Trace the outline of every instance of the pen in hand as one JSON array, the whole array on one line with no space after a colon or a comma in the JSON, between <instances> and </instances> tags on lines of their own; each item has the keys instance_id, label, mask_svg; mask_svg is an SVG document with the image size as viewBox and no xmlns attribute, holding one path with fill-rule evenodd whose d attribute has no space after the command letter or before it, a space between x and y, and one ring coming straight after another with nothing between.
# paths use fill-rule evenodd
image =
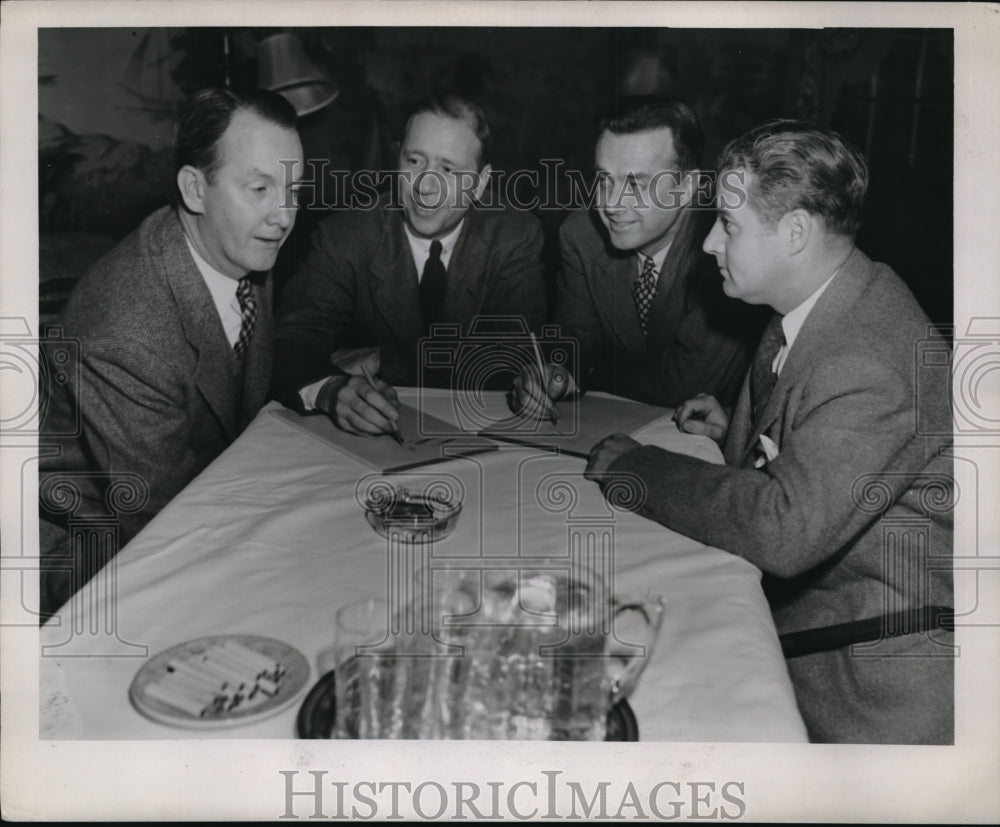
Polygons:
<instances>
[{"instance_id":1,"label":"pen in hand","mask_svg":"<svg viewBox=\"0 0 1000 827\"><path fill-rule=\"evenodd\" d=\"M393 423L390 434L400 446L405 446L405 441L400 431L397 423ZM366 379L371 388L378 391L375 381L367 365L361 363L361 369Z\"/></svg>"},{"instance_id":2,"label":"pen in hand","mask_svg":"<svg viewBox=\"0 0 1000 827\"><path fill-rule=\"evenodd\" d=\"M529 332L532 343L537 366L539 371L539 378L541 385L543 397L548 401L547 373L536 338L533 332ZM558 419L558 410L553 403L550 408L548 419L555 426Z\"/></svg>"}]
</instances>

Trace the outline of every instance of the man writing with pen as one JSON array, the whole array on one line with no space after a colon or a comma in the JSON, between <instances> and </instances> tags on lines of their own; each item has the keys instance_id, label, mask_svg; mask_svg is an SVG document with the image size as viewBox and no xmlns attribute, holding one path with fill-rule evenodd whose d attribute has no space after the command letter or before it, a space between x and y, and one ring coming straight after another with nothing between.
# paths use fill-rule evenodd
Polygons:
<instances>
[{"instance_id":1,"label":"man writing with pen","mask_svg":"<svg viewBox=\"0 0 1000 827\"><path fill-rule=\"evenodd\" d=\"M477 317L521 317L529 330L537 329L546 316L541 223L527 212L499 208L481 209L477 205L489 183L491 168L487 161L492 134L485 113L475 102L455 96L442 96L419 102L407 120L399 155L398 205L390 193L372 206L334 213L318 226L304 264L288 283L277 315L273 396L298 412L325 412L340 429L359 435L398 434L398 400L394 387L437 383L419 363L419 341L431 333L431 324L452 323L466 335Z\"/></svg>"},{"instance_id":2,"label":"man writing with pen","mask_svg":"<svg viewBox=\"0 0 1000 827\"><path fill-rule=\"evenodd\" d=\"M560 260L553 319L563 337L577 340L580 361L569 372L546 363L544 383L536 366L527 367L514 381L510 396L511 408L551 419L559 415L555 402L579 390L597 390L669 408L708 388L724 406L733 406L765 318L722 294L711 258L700 248L712 222L711 199L698 189L707 182L698 170L704 141L699 118L686 104L673 99L642 98L618 102L613 116L604 120L595 147L596 205L570 214L560 227Z\"/></svg>"}]
</instances>

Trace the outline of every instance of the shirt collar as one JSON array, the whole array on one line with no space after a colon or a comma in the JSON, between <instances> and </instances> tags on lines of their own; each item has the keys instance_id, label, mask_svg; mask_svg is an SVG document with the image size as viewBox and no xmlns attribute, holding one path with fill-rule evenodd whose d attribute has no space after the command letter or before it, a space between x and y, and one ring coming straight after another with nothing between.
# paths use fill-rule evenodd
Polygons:
<instances>
[{"instance_id":1,"label":"shirt collar","mask_svg":"<svg viewBox=\"0 0 1000 827\"><path fill-rule=\"evenodd\" d=\"M201 257L185 233L185 240L191 253L195 263L202 277L212 296L214 302L221 316L225 315L226 310L231 307L235 299L239 280L229 277L217 270Z\"/></svg>"},{"instance_id":2,"label":"shirt collar","mask_svg":"<svg viewBox=\"0 0 1000 827\"><path fill-rule=\"evenodd\" d=\"M414 234L404 222L404 229L415 259L419 259L422 264L429 255L430 249L433 239L426 238ZM442 246L442 259L446 264L464 225L464 217L448 234L439 239Z\"/></svg>"},{"instance_id":3,"label":"shirt collar","mask_svg":"<svg viewBox=\"0 0 1000 827\"><path fill-rule=\"evenodd\" d=\"M839 267L823 284L799 305L784 315L781 322L785 338L785 349L790 350L809 314L822 294L839 272Z\"/></svg>"},{"instance_id":4,"label":"shirt collar","mask_svg":"<svg viewBox=\"0 0 1000 827\"><path fill-rule=\"evenodd\" d=\"M639 272L641 273L647 259L652 258L654 265L654 271L658 277L662 269L666 257L672 245L672 240L653 256L647 256L641 253L637 253Z\"/></svg>"}]
</instances>

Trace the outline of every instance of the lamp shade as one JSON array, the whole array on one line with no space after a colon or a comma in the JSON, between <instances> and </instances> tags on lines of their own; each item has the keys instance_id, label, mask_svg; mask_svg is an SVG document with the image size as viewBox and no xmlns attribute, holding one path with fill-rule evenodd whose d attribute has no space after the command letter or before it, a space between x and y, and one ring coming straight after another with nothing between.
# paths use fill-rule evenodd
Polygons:
<instances>
[{"instance_id":1,"label":"lamp shade","mask_svg":"<svg viewBox=\"0 0 1000 827\"><path fill-rule=\"evenodd\" d=\"M333 101L339 93L339 87L307 57L300 39L292 33L279 33L268 37L258 43L258 86L279 93L291 103L300 117L319 110Z\"/></svg>"}]
</instances>

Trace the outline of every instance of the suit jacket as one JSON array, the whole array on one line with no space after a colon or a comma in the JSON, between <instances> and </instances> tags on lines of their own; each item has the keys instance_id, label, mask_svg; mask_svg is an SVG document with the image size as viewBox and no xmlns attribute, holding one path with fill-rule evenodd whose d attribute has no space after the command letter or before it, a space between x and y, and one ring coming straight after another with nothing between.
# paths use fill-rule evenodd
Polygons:
<instances>
[{"instance_id":1,"label":"suit jacket","mask_svg":"<svg viewBox=\"0 0 1000 827\"><path fill-rule=\"evenodd\" d=\"M784 634L934 605L952 605L952 463L946 449L952 423L947 381L918 381L916 349L929 335L929 322L900 278L856 249L814 306L795 341L758 422L751 422L748 380L744 383L725 443L726 465L715 465L645 445L625 453L612 463L608 471L638 473L649 487L642 513L694 539L745 557L764 571L778 633ZM806 724L815 740L879 743L949 743L952 738L952 662L948 648L924 633L893 637L859 651L850 647L789 659L789 669ZM779 454L768 462L760 447L762 433L776 445Z\"/></svg>"},{"instance_id":2,"label":"suit jacket","mask_svg":"<svg viewBox=\"0 0 1000 827\"><path fill-rule=\"evenodd\" d=\"M724 296L716 261L701 248L715 214L689 209L679 219L680 225L661 270L644 340L631 291L639 273L635 252L614 249L597 214L583 209L568 216L560 230L561 268L557 284L554 318L564 337L577 339L581 364L575 372L581 387L607 391L654 404L675 406L701 392L714 394L724 406L732 408L766 317L761 311Z\"/></svg>"},{"instance_id":3,"label":"suit jacket","mask_svg":"<svg viewBox=\"0 0 1000 827\"><path fill-rule=\"evenodd\" d=\"M227 339L211 295L191 255L176 210L166 206L147 217L139 227L85 273L70 296L62 320L64 338L78 340L79 347L65 371L72 381L51 384L41 442L47 447L40 464L40 506L48 548L42 552L52 557L66 554L65 523L105 514L113 502L119 523L117 537L109 539L103 558L115 553L239 435L265 402L270 379L273 335L270 274L251 274L258 307L256 328L241 361ZM75 589L68 572L43 571L43 606L55 611ZM67 514L58 487L68 481L79 492L80 502ZM76 560L76 588L97 569Z\"/></svg>"},{"instance_id":4,"label":"suit jacket","mask_svg":"<svg viewBox=\"0 0 1000 827\"><path fill-rule=\"evenodd\" d=\"M314 233L310 253L284 290L277 317L274 396L286 405L300 409L299 389L330 374L329 356L335 349L368 346L381 346L381 376L393 385L418 385L418 340L426 335L421 319L418 276L404 228L402 211L382 199L374 209L335 213L322 221ZM509 210L489 210L470 208L449 261L444 310L440 322L457 324L466 335L474 319L481 315L521 317L529 329L537 329L545 319L546 307L541 252L543 240L540 222L528 213Z\"/></svg>"}]
</instances>

